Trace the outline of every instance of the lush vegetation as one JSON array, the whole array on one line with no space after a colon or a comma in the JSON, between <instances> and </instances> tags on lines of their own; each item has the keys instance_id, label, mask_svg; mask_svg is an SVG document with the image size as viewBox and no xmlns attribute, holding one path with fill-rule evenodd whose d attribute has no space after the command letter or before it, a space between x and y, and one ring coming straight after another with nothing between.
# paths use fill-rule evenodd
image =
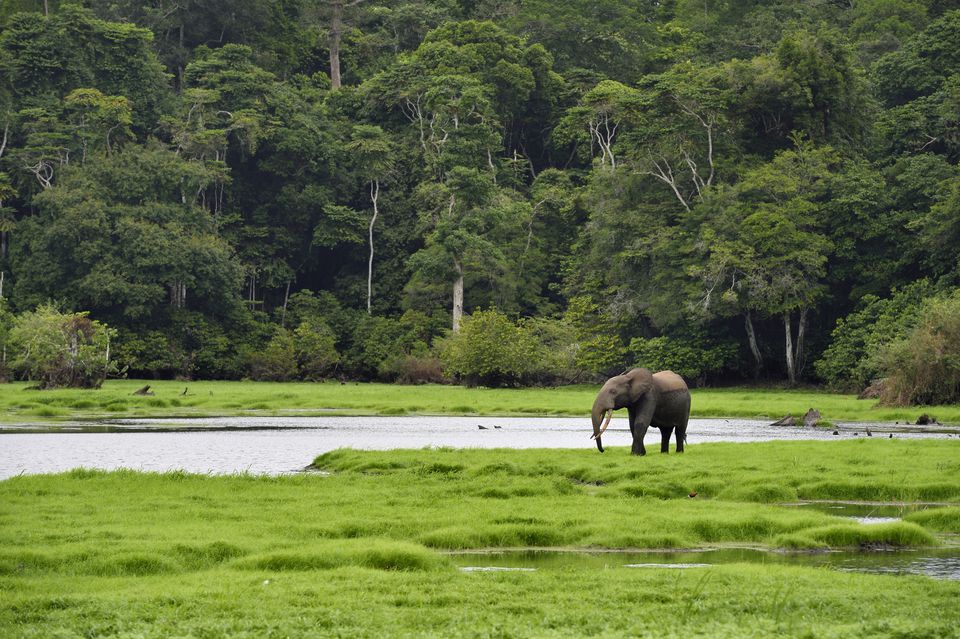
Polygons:
<instances>
[{"instance_id":1,"label":"lush vegetation","mask_svg":"<svg viewBox=\"0 0 960 639\"><path fill-rule=\"evenodd\" d=\"M182 417L247 415L321 416L326 415L470 415L559 416L583 417L589 431L589 409L598 387L589 385L519 389L454 387L437 385L406 386L374 383L269 383L214 381L109 380L98 390L57 389L40 392L23 382L0 385L0 423L40 421L47 423L76 419L88 420L115 417ZM903 408L881 406L874 400L857 400L855 396L826 393L821 391L734 388L693 390L692 417L739 417L775 420L789 414L799 419L811 408L819 409L825 426L838 421L914 423L924 413L945 424L960 424L960 406L949 405ZM145 385L150 385L149 395L134 394Z\"/></svg>"},{"instance_id":2,"label":"lush vegetation","mask_svg":"<svg viewBox=\"0 0 960 639\"><path fill-rule=\"evenodd\" d=\"M613 560L607 570L571 567L530 573L458 574L444 550L481 547L662 548L750 545L760 548L939 544L937 534L960 532L958 507L908 513L911 500L960 501L956 442L943 441L857 441L698 445L684 454L635 459L619 448L602 456L591 451L430 450L379 452L335 451L314 461L330 474L275 477L148 474L76 470L62 475L17 477L0 482L0 627L4 636L316 636L335 634L397 636L620 636L631 633L679 636L697 632L714 636L950 636L958 621L959 584L922 578L869 576L773 565L729 565L683 571L625 569ZM881 526L861 526L821 512L777 504L799 498L894 500L906 502L906 522Z\"/></svg>"},{"instance_id":3,"label":"lush vegetation","mask_svg":"<svg viewBox=\"0 0 960 639\"><path fill-rule=\"evenodd\" d=\"M51 302L66 316L81 312L117 333L109 351L119 370L138 377L281 380L330 378L517 384L562 383L616 372L632 364L681 369L690 380L758 376L791 382L809 378L856 391L876 377L892 377L887 402L955 400L958 344L950 326L917 320L951 302L960 272L957 87L960 80L960 12L954 2L935 0L664 2L507 2L272 0L138 3L127 0L9 0L0 7L0 376L30 377L36 367L7 336L12 319ZM482 310L472 335L446 336Z\"/></svg>"}]
</instances>

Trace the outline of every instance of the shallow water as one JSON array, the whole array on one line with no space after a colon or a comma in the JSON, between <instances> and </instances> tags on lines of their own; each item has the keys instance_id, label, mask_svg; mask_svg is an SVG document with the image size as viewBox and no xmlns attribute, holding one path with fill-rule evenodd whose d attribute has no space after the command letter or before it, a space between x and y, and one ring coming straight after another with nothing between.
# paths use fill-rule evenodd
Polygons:
<instances>
[{"instance_id":1,"label":"shallow water","mask_svg":"<svg viewBox=\"0 0 960 639\"><path fill-rule=\"evenodd\" d=\"M125 468L148 471L182 470L195 473L231 473L278 474L301 471L318 455L342 447L371 450L432 447L581 448L594 451L589 418L543 418L423 416L396 417L239 417L172 419L121 419L92 423L18 424L0 426L0 479L23 474L59 472L79 467L111 470ZM688 427L687 445L721 441L736 442L864 437L865 424L840 424L834 429L769 426L767 421L732 419L692 419ZM932 438L960 437L960 430L940 427L936 430L876 424L870 426L875 437ZM603 439L606 446L630 446L631 439L625 418L615 418ZM652 428L644 441L651 452L659 451L660 432Z\"/></svg>"},{"instance_id":2,"label":"shallow water","mask_svg":"<svg viewBox=\"0 0 960 639\"><path fill-rule=\"evenodd\" d=\"M751 549L727 549L679 552L598 552L528 551L477 553L451 553L451 560L465 572L556 570L575 568L597 569L704 569L717 565L739 563L790 565L827 568L842 571L897 575L923 575L937 579L960 580L960 549L927 549L912 551L792 553L773 552Z\"/></svg>"}]
</instances>

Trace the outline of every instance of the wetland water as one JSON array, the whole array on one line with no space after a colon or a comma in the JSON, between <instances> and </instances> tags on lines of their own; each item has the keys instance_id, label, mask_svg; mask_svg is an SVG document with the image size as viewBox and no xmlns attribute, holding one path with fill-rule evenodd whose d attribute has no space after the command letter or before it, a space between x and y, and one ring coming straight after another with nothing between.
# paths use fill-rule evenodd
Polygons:
<instances>
[{"instance_id":1,"label":"wetland water","mask_svg":"<svg viewBox=\"0 0 960 639\"><path fill-rule=\"evenodd\" d=\"M321 453L343 447L374 450L433 447L581 448L594 453L589 418L399 417L234 417L181 419L124 419L90 423L0 425L0 480L22 474L59 472L79 467L105 469L127 468L148 471L184 470L195 473L231 473L280 474L300 471ZM464 572L535 571L577 566L624 569L680 568L705 569L720 563L767 563L818 566L841 570L894 574L919 574L942 579L960 579L960 549L899 552L788 554L748 549L707 550L698 552L598 553L536 551L452 554L452 559ZM866 437L866 424L838 424L835 429L769 426L767 421L732 419L693 419L688 426L688 445L722 441L735 442ZM895 520L918 505L822 504L802 503L794 506L820 509L867 524ZM873 437L932 438L960 437L960 429L939 427L935 430L871 423ZM615 419L603 439L607 446L630 446L630 437L625 419ZM658 450L659 431L652 429L645 440L648 447Z\"/></svg>"},{"instance_id":2,"label":"wetland water","mask_svg":"<svg viewBox=\"0 0 960 639\"><path fill-rule=\"evenodd\" d=\"M61 472L79 467L109 470L123 468L147 471L182 470L193 473L227 474L231 473L278 474L301 471L318 455L342 447L373 450L432 447L579 448L594 450L589 418L550 418L418 416L395 417L239 417L167 419L121 419L98 422L0 425L0 480L21 474ZM839 424L834 428L772 427L767 421L735 419L692 419L688 427L687 445L724 441L733 442L815 439L839 439L865 436L867 424ZM925 428L870 424L873 437L934 438L960 437L960 429L947 427ZM603 439L606 446L630 446L630 436L625 418L615 418ZM645 440L647 447L659 450L660 432L651 428Z\"/></svg>"},{"instance_id":3,"label":"wetland water","mask_svg":"<svg viewBox=\"0 0 960 639\"><path fill-rule=\"evenodd\" d=\"M720 564L743 563L821 567L842 571L897 575L924 575L939 579L960 580L960 552L956 549L922 549L913 551L861 552L786 553L740 548L674 552L583 552L531 550L496 552L467 552L450 554L451 559L463 572L479 572L561 570L566 568L621 569L682 569L705 568Z\"/></svg>"}]
</instances>

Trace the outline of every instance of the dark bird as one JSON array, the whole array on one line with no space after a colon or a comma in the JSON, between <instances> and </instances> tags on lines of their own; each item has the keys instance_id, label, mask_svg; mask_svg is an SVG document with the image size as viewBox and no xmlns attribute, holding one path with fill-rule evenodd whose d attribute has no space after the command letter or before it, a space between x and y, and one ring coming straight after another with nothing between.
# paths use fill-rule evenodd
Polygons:
<instances>
[{"instance_id":1,"label":"dark bird","mask_svg":"<svg viewBox=\"0 0 960 639\"><path fill-rule=\"evenodd\" d=\"M489 429L488 428L482 425L478 425L478 429L483 430Z\"/></svg>"},{"instance_id":2,"label":"dark bird","mask_svg":"<svg viewBox=\"0 0 960 639\"><path fill-rule=\"evenodd\" d=\"M873 435L872 431L868 428L866 429L866 433L868 437L872 437Z\"/></svg>"},{"instance_id":3,"label":"dark bird","mask_svg":"<svg viewBox=\"0 0 960 639\"><path fill-rule=\"evenodd\" d=\"M831 433L834 435L839 435L839 431L835 430Z\"/></svg>"},{"instance_id":4,"label":"dark bird","mask_svg":"<svg viewBox=\"0 0 960 639\"><path fill-rule=\"evenodd\" d=\"M856 432L855 431L854 436L859 436L859 434L860 433Z\"/></svg>"},{"instance_id":5,"label":"dark bird","mask_svg":"<svg viewBox=\"0 0 960 639\"><path fill-rule=\"evenodd\" d=\"M184 390L181 394L181 396L186 396L187 394L188 389L186 386Z\"/></svg>"},{"instance_id":6,"label":"dark bird","mask_svg":"<svg viewBox=\"0 0 960 639\"><path fill-rule=\"evenodd\" d=\"M494 428L496 429L500 429L503 428L499 425L495 425Z\"/></svg>"},{"instance_id":7,"label":"dark bird","mask_svg":"<svg viewBox=\"0 0 960 639\"><path fill-rule=\"evenodd\" d=\"M891 438L893 438L893 434L891 434L893 433L889 434L889 438L893 439Z\"/></svg>"}]
</instances>

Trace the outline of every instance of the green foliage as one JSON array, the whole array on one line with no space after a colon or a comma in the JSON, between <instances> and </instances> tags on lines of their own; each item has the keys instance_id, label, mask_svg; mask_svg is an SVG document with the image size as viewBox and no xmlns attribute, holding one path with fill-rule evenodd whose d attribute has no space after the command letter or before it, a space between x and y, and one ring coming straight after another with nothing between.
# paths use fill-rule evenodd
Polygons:
<instances>
[{"instance_id":1,"label":"green foliage","mask_svg":"<svg viewBox=\"0 0 960 639\"><path fill-rule=\"evenodd\" d=\"M469 318L465 318L460 331L449 336L440 343L439 350L440 358L449 374L461 378L469 385L497 386L515 384L532 368L536 345L531 337L501 312L492 309L475 311Z\"/></svg>"},{"instance_id":2,"label":"green foliage","mask_svg":"<svg viewBox=\"0 0 960 639\"><path fill-rule=\"evenodd\" d=\"M250 379L261 381L285 381L295 378L297 374L297 346L290 332L281 328L277 328L274 334L262 350L257 350L249 353L247 358Z\"/></svg>"},{"instance_id":3,"label":"green foliage","mask_svg":"<svg viewBox=\"0 0 960 639\"><path fill-rule=\"evenodd\" d=\"M583 375L577 357L580 349L573 327L563 320L527 319L515 323L496 309L486 311L478 310L465 320L460 332L449 335L439 342L438 352L445 369L451 375L462 380L468 385L500 386L526 383L546 384L571 383Z\"/></svg>"},{"instance_id":4,"label":"green foliage","mask_svg":"<svg viewBox=\"0 0 960 639\"><path fill-rule=\"evenodd\" d=\"M89 319L87 313L63 314L51 305L44 305L31 312L23 313L15 318L7 336L14 371L22 377L36 382L41 389L66 387L98 388L109 374L115 371L115 364L110 358L110 340L117 332L98 321Z\"/></svg>"},{"instance_id":5,"label":"green foliage","mask_svg":"<svg viewBox=\"0 0 960 639\"><path fill-rule=\"evenodd\" d=\"M796 380L838 319L923 277L948 288L960 273L957 163L960 157L960 11L946 1L866 0L807 3L621 0L492 2L263 2L252 0L163 3L8 0L0 4L0 260L11 310L21 313L53 299L121 330L117 351L129 373L146 376L240 378L281 328L294 341L295 377L347 376L368 379L438 379L436 355L429 350L440 320L488 307L529 319L517 325L540 350L541 368L509 373L509 383L549 383L614 373L628 365L627 343L648 357L694 372L696 355L684 327L704 322L716 342L737 341L753 355L755 373ZM877 369L859 354L869 329L865 315L847 347L838 334L819 375L834 385L858 385ZM339 37L343 85L331 90L329 47ZM411 329L400 315L409 308L431 318L428 330ZM304 315L295 307L312 290L327 308ZM290 376L289 361L265 376Z\"/></svg>"},{"instance_id":6,"label":"green foliage","mask_svg":"<svg viewBox=\"0 0 960 639\"><path fill-rule=\"evenodd\" d=\"M853 391L857 391L884 374L880 354L886 346L905 337L916 326L923 310L923 302L932 292L932 287L928 280L921 280L894 293L892 297L884 299L869 295L862 298L859 308L845 318L840 318L832 332L830 344L814 365L817 375L832 387Z\"/></svg>"},{"instance_id":7,"label":"green foliage","mask_svg":"<svg viewBox=\"0 0 960 639\"><path fill-rule=\"evenodd\" d=\"M432 358L430 345L434 338L442 333L447 318L428 316L418 311L408 310L399 319L364 315L359 318L350 336L352 346L346 354L344 366L351 375L392 381L402 377L408 365L412 367L411 371ZM442 381L438 376L429 381Z\"/></svg>"},{"instance_id":8,"label":"green foliage","mask_svg":"<svg viewBox=\"0 0 960 639\"><path fill-rule=\"evenodd\" d=\"M954 403L960 400L960 294L956 293L942 298L927 298L917 310L916 326L903 338L886 345L880 353L881 369L886 378L881 397L882 401L895 405L906 405Z\"/></svg>"},{"instance_id":9,"label":"green foliage","mask_svg":"<svg viewBox=\"0 0 960 639\"><path fill-rule=\"evenodd\" d=\"M335 348L335 336L333 332L326 324L321 321L308 322L304 321L293 331L293 341L300 378L311 380L318 380L330 375L340 360L340 355Z\"/></svg>"},{"instance_id":10,"label":"green foliage","mask_svg":"<svg viewBox=\"0 0 960 639\"><path fill-rule=\"evenodd\" d=\"M632 357L632 365L647 368L651 370L672 370L691 382L703 382L709 376L729 368L735 362L738 352L738 347L735 343L713 341L702 331L697 330L675 337L662 336L648 339L634 337L627 348Z\"/></svg>"},{"instance_id":11,"label":"green foliage","mask_svg":"<svg viewBox=\"0 0 960 639\"><path fill-rule=\"evenodd\" d=\"M9 381L11 373L10 364L8 360L8 348L9 334L14 320L14 316L10 310L6 298L0 297L0 383Z\"/></svg>"}]
</instances>

